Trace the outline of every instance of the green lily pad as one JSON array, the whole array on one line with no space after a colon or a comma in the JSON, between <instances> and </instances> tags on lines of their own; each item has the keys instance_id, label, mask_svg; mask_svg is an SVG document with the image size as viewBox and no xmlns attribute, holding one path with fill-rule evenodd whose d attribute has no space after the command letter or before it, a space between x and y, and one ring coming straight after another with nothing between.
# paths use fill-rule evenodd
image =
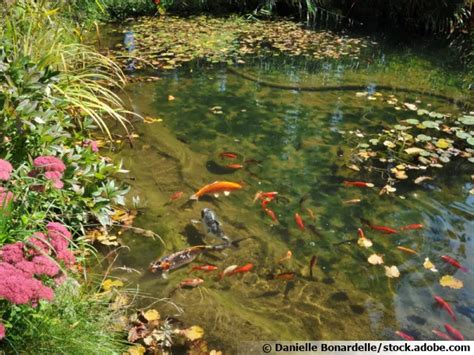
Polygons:
<instances>
[{"instance_id":1,"label":"green lily pad","mask_svg":"<svg viewBox=\"0 0 474 355\"><path fill-rule=\"evenodd\" d=\"M370 139L369 142L373 145L377 145L379 142L379 140L377 139Z\"/></svg>"},{"instance_id":2,"label":"green lily pad","mask_svg":"<svg viewBox=\"0 0 474 355\"><path fill-rule=\"evenodd\" d=\"M432 140L432 137L422 134L418 134L416 138L418 141L427 142Z\"/></svg>"},{"instance_id":3,"label":"green lily pad","mask_svg":"<svg viewBox=\"0 0 474 355\"><path fill-rule=\"evenodd\" d=\"M435 112L430 112L429 115L431 118L443 118L444 116L443 114Z\"/></svg>"},{"instance_id":4,"label":"green lily pad","mask_svg":"<svg viewBox=\"0 0 474 355\"><path fill-rule=\"evenodd\" d=\"M419 109L417 112L418 115L420 116L424 115L428 115L430 112L424 109Z\"/></svg>"},{"instance_id":5,"label":"green lily pad","mask_svg":"<svg viewBox=\"0 0 474 355\"><path fill-rule=\"evenodd\" d=\"M474 137L471 137L466 140L468 144L473 145L474 147Z\"/></svg>"},{"instance_id":6,"label":"green lily pad","mask_svg":"<svg viewBox=\"0 0 474 355\"><path fill-rule=\"evenodd\" d=\"M411 128L406 126L400 125L398 125L398 124L394 126L394 129L399 130L406 130Z\"/></svg>"},{"instance_id":7,"label":"green lily pad","mask_svg":"<svg viewBox=\"0 0 474 355\"><path fill-rule=\"evenodd\" d=\"M420 121L416 119L407 119L406 122L411 125L416 125L420 123Z\"/></svg>"},{"instance_id":8,"label":"green lily pad","mask_svg":"<svg viewBox=\"0 0 474 355\"><path fill-rule=\"evenodd\" d=\"M369 147L369 144L364 143L360 143L362 144L359 144L359 147L364 149Z\"/></svg>"},{"instance_id":9,"label":"green lily pad","mask_svg":"<svg viewBox=\"0 0 474 355\"><path fill-rule=\"evenodd\" d=\"M439 129L439 124L437 122L426 120L427 121L423 121L422 124L424 126L427 128L432 128Z\"/></svg>"},{"instance_id":10,"label":"green lily pad","mask_svg":"<svg viewBox=\"0 0 474 355\"><path fill-rule=\"evenodd\" d=\"M468 157L468 161L472 163L474 163L474 157L470 157L469 159Z\"/></svg>"},{"instance_id":11,"label":"green lily pad","mask_svg":"<svg viewBox=\"0 0 474 355\"><path fill-rule=\"evenodd\" d=\"M463 131L458 131L457 130L456 135L458 138L467 140L467 139L471 138L471 134L468 133Z\"/></svg>"},{"instance_id":12,"label":"green lily pad","mask_svg":"<svg viewBox=\"0 0 474 355\"><path fill-rule=\"evenodd\" d=\"M457 120L461 121L460 122L466 125L474 125L474 116L469 115L465 115Z\"/></svg>"}]
</instances>

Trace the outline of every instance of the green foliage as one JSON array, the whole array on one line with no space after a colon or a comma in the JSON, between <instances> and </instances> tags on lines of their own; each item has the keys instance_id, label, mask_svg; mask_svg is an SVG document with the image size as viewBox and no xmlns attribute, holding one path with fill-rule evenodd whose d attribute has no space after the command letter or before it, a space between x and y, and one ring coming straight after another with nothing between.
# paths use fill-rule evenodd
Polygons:
<instances>
[{"instance_id":1,"label":"green foliage","mask_svg":"<svg viewBox=\"0 0 474 355\"><path fill-rule=\"evenodd\" d=\"M126 346L119 338L119 334L110 328L122 315L121 311L111 309L110 302L111 294L98 294L84 286L80 287L76 280L69 279L56 289L55 299L52 303L42 302L37 308L13 306L8 313L10 321L6 323L8 336L7 341L0 342L0 353L2 349L9 353L45 354L120 354L126 350Z\"/></svg>"}]
</instances>

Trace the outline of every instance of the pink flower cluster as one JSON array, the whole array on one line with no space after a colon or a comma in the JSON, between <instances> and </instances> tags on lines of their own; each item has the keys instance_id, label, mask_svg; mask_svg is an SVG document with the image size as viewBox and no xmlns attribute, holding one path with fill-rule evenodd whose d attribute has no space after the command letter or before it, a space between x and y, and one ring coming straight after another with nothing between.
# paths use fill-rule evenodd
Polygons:
<instances>
[{"instance_id":1,"label":"pink flower cluster","mask_svg":"<svg viewBox=\"0 0 474 355\"><path fill-rule=\"evenodd\" d=\"M5 328L3 324L1 322L0 325L0 340L4 338L5 336Z\"/></svg>"},{"instance_id":2,"label":"pink flower cluster","mask_svg":"<svg viewBox=\"0 0 474 355\"><path fill-rule=\"evenodd\" d=\"M85 140L82 145L84 146L82 147L90 147L92 151L93 152L95 153L99 151L98 145L97 141L93 140Z\"/></svg>"},{"instance_id":3,"label":"pink flower cluster","mask_svg":"<svg viewBox=\"0 0 474 355\"><path fill-rule=\"evenodd\" d=\"M44 171L44 175L47 179L52 181L54 187L60 189L65 185L61 180L63 173L66 168L63 162L59 159L53 156L41 156L34 159L33 164L36 168L42 169ZM36 175L36 170L32 175Z\"/></svg>"},{"instance_id":4,"label":"pink flower cluster","mask_svg":"<svg viewBox=\"0 0 474 355\"><path fill-rule=\"evenodd\" d=\"M0 159L0 180L7 181L10 179L10 176L13 169L12 165L7 161L2 159Z\"/></svg>"},{"instance_id":5,"label":"pink flower cluster","mask_svg":"<svg viewBox=\"0 0 474 355\"><path fill-rule=\"evenodd\" d=\"M15 304L24 304L31 303L34 307L40 299L48 300L52 300L54 296L52 288L45 286L41 280L37 278L47 276L52 278L59 283L64 277L58 265L53 258L63 261L68 266L72 266L75 262L75 257L68 248L71 238L71 234L66 227L59 223L51 222L47 226L47 234L41 233L36 233L28 239L26 243L20 242L4 245L0 250L0 298L3 298Z\"/></svg>"}]
</instances>

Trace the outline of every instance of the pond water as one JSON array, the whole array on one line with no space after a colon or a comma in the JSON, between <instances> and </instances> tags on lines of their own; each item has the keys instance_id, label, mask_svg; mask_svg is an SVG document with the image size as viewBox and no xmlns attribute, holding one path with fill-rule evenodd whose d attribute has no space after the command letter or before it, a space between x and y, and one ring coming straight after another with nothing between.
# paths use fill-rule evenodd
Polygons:
<instances>
[{"instance_id":1,"label":"pond water","mask_svg":"<svg viewBox=\"0 0 474 355\"><path fill-rule=\"evenodd\" d=\"M385 183L380 172L364 173L349 169L352 145L346 132L358 129L373 133L417 114L409 110L397 110L382 99L370 100L351 91L312 92L263 86L237 73L242 73L263 80L284 85L305 86L362 84L375 93L379 84L412 88L425 92L436 92L469 101L469 93L461 90L463 73L412 49L378 45L367 49L366 54L357 59L313 61L286 56L255 58L230 70L224 65L211 66L194 62L179 69L152 74L161 76L159 81L132 83L126 89L127 99L135 112L164 120L153 124L134 122L138 137L132 148L124 145L118 153L133 178L131 196L139 195L142 204L134 225L157 232L165 243L127 231L120 237L129 250L122 250L115 266L139 269L140 274L117 270L113 273L143 294L168 299L156 306L163 315L179 313L171 301L185 311L177 317L188 325L202 325L211 347L235 353L242 341L267 340L399 339L394 331L401 330L419 339L437 339L431 331L449 322L462 332L467 339L474 339L474 272L465 273L442 261L441 255L449 255L474 271L474 226L473 163L457 159L445 167L431 171L434 179L419 186L404 180L396 184L397 193L380 196L378 192ZM226 234L233 239L245 238L237 248L201 255L192 264L171 272L167 280L146 271L149 263L157 258L194 245L220 243L203 234L199 225L191 223L205 206L215 211ZM452 103L421 94L383 91L384 96L393 94L402 102L416 102L419 108L457 114L461 109ZM193 203L187 198L204 185L217 180L240 182L244 187L226 197L208 195ZM233 264L243 265L248 263L255 265L251 272L218 279L217 273L190 272L192 266L209 263L218 266L220 271ZM422 224L425 228L387 236L365 226L360 219L395 228L413 223ZM277 214L279 223L275 223L252 198L259 191L279 191L278 198L267 205ZM400 271L400 278L387 278L383 265L370 265L366 259L373 253L383 255L386 265L396 265ZM458 316L454 323L445 311L435 306L434 295L439 295L449 302ZM464 282L462 289L440 287L439 281L443 275L452 275ZM187 277L201 277L205 283L194 289L175 289L179 282ZM357 244L357 230L361 226L374 247L366 249ZM379 188L345 187L344 180L371 181ZM288 281L268 277L282 272L296 272L295 279ZM307 227L302 232L296 225L294 215L298 211ZM427 256L439 270L435 273L422 267ZM313 255L317 257L313 279L309 275L309 262ZM238 153L238 159L219 158L224 150ZM171 194L183 190L184 198L169 202ZM417 250L417 255L405 254L397 245ZM235 170L223 168L232 163L244 164L244 168ZM289 250L293 251L291 261L278 262ZM357 204L344 203L354 199L361 199ZM145 308L151 301L145 300L140 304Z\"/></svg>"}]
</instances>

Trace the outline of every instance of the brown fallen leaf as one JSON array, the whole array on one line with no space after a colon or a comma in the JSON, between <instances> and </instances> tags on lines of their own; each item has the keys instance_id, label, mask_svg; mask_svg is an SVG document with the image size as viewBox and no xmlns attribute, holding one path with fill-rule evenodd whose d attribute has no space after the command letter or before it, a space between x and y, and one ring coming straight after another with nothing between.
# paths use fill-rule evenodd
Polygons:
<instances>
[{"instance_id":1,"label":"brown fallen leaf","mask_svg":"<svg viewBox=\"0 0 474 355\"><path fill-rule=\"evenodd\" d=\"M376 254L373 254L369 256L368 261L370 264L374 265L383 264L383 262L384 264L383 257Z\"/></svg>"}]
</instances>

